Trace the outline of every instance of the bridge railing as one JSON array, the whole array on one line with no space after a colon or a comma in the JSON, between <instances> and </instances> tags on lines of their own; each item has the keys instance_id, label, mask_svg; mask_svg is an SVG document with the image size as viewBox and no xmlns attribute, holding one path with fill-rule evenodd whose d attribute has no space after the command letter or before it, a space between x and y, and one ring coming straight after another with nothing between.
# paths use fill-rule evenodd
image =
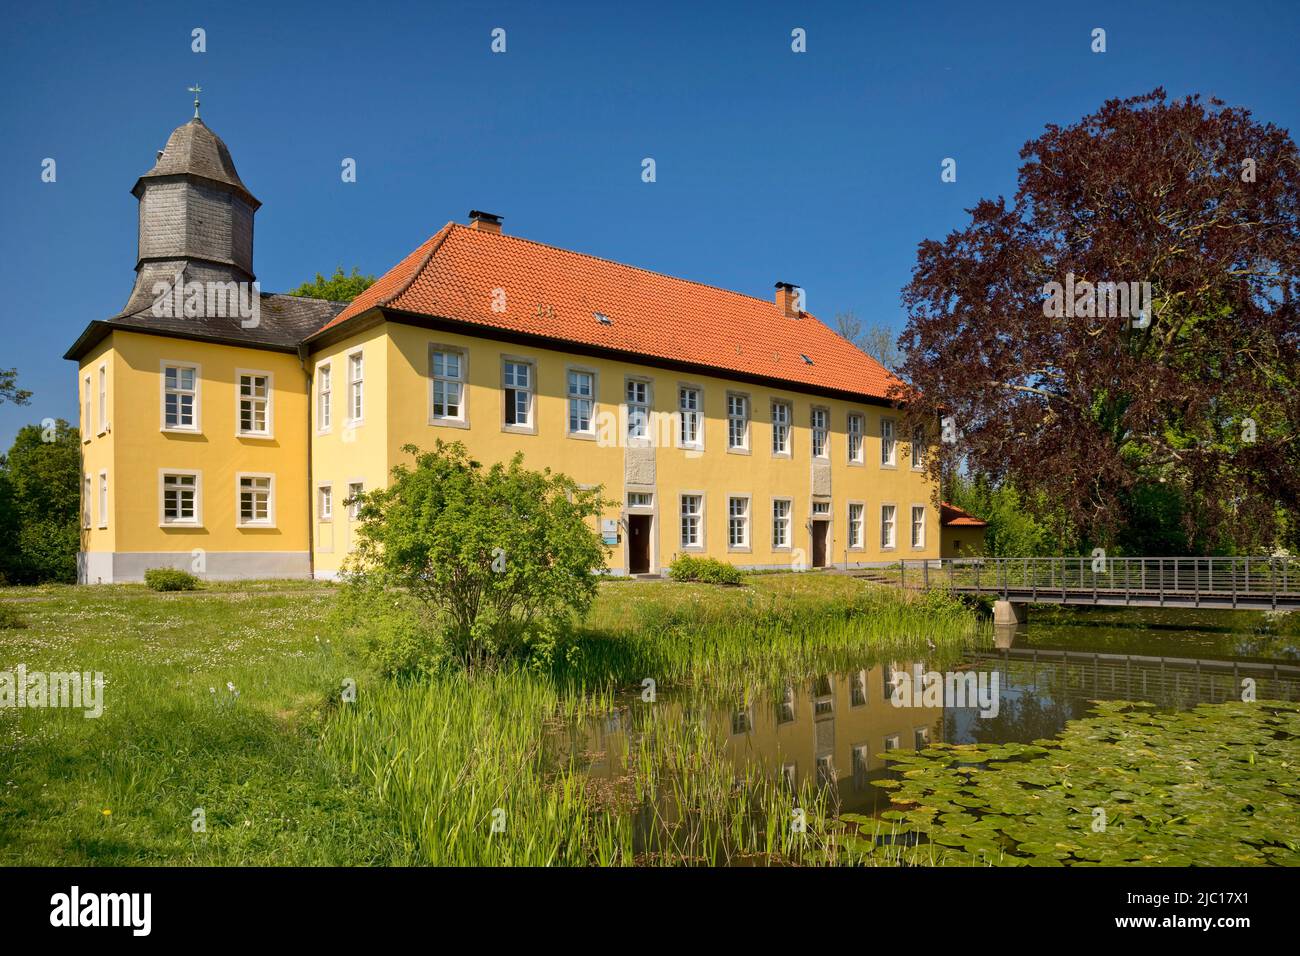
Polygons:
<instances>
[{"instance_id":1,"label":"bridge railing","mask_svg":"<svg viewBox=\"0 0 1300 956\"><path fill-rule=\"evenodd\" d=\"M1076 598L1088 596L1142 600L1202 598L1220 603L1244 601L1257 607L1261 602L1294 604L1300 600L1300 558L1264 556L1220 557L1100 557L1075 557L920 559L902 561L898 567L899 583L912 588L944 587L959 591L1044 600Z\"/></svg>"}]
</instances>

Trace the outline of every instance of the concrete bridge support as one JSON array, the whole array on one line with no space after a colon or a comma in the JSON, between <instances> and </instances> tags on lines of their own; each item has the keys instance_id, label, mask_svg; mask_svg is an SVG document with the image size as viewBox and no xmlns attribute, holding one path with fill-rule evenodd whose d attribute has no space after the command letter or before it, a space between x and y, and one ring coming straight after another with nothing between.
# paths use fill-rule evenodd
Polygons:
<instances>
[{"instance_id":1,"label":"concrete bridge support","mask_svg":"<svg viewBox=\"0 0 1300 956\"><path fill-rule=\"evenodd\" d=\"M994 601L993 616L995 625L1021 625L1027 623L1028 615L1028 604L1021 602L1014 602L1003 600Z\"/></svg>"}]
</instances>

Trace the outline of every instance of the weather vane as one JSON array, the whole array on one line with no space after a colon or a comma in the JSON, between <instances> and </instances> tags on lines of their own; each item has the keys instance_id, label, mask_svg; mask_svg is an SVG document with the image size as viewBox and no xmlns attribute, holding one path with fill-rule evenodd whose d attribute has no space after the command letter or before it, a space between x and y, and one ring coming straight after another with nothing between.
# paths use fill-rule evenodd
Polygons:
<instances>
[{"instance_id":1,"label":"weather vane","mask_svg":"<svg viewBox=\"0 0 1300 956\"><path fill-rule=\"evenodd\" d=\"M201 92L201 86L197 83L193 86L188 88L188 91L195 94L194 106L195 108L195 118L199 118L199 112L200 102L199 95Z\"/></svg>"}]
</instances>

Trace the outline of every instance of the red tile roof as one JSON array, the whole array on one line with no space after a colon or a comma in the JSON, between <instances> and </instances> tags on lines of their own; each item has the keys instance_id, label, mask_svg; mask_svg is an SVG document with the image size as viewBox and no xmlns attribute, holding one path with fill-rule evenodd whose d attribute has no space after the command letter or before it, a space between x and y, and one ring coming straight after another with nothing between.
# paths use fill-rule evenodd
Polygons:
<instances>
[{"instance_id":1,"label":"red tile roof","mask_svg":"<svg viewBox=\"0 0 1300 956\"><path fill-rule=\"evenodd\" d=\"M663 360L716 369L723 378L728 372L787 381L814 390L828 390L884 400L898 379L876 361L806 312L799 318L786 317L773 302L514 237L449 223L382 277L307 341L377 306ZM495 289L505 290L506 311L492 311ZM596 312L610 318L609 325L597 320Z\"/></svg>"},{"instance_id":2,"label":"red tile roof","mask_svg":"<svg viewBox=\"0 0 1300 956\"><path fill-rule=\"evenodd\" d=\"M987 522L969 514L969 513L946 502L941 502L941 525L949 527L987 527Z\"/></svg>"}]
</instances>

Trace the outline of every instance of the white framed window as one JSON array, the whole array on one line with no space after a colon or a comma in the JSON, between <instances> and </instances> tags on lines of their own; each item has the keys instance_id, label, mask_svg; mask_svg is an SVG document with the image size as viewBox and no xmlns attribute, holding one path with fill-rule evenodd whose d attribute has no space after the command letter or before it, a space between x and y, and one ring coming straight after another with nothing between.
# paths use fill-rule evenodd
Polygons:
<instances>
[{"instance_id":1,"label":"white framed window","mask_svg":"<svg viewBox=\"0 0 1300 956\"><path fill-rule=\"evenodd\" d=\"M530 429L534 426L534 368L531 363L514 359L503 359L503 379L504 425L511 428Z\"/></svg>"},{"instance_id":2,"label":"white framed window","mask_svg":"<svg viewBox=\"0 0 1300 956\"><path fill-rule=\"evenodd\" d=\"M98 412L97 427L98 433L102 434L107 430L108 422L107 397L107 365L101 364L98 369Z\"/></svg>"},{"instance_id":3,"label":"white framed window","mask_svg":"<svg viewBox=\"0 0 1300 956\"><path fill-rule=\"evenodd\" d=\"M896 466L896 451L895 424L893 419L881 418L881 466Z\"/></svg>"},{"instance_id":4,"label":"white framed window","mask_svg":"<svg viewBox=\"0 0 1300 956\"><path fill-rule=\"evenodd\" d=\"M193 470L164 469L159 472L160 496L160 525L198 526L202 525L201 472Z\"/></svg>"},{"instance_id":5,"label":"white framed window","mask_svg":"<svg viewBox=\"0 0 1300 956\"><path fill-rule=\"evenodd\" d=\"M749 450L749 396L742 394L728 393L727 398L728 430L728 448L735 450Z\"/></svg>"},{"instance_id":6,"label":"white framed window","mask_svg":"<svg viewBox=\"0 0 1300 956\"><path fill-rule=\"evenodd\" d=\"M702 405L701 389L690 386L681 386L679 390L679 411L680 419L679 446L687 448L699 448L702 443L701 417Z\"/></svg>"},{"instance_id":7,"label":"white framed window","mask_svg":"<svg viewBox=\"0 0 1300 956\"><path fill-rule=\"evenodd\" d=\"M436 422L463 422L465 418L464 397L465 371L465 357L462 351L447 349L432 349L430 359L431 383L431 419Z\"/></svg>"},{"instance_id":8,"label":"white framed window","mask_svg":"<svg viewBox=\"0 0 1300 956\"><path fill-rule=\"evenodd\" d=\"M199 367L195 364L164 361L162 365L161 385L162 389L162 431L200 432L199 391L200 386Z\"/></svg>"},{"instance_id":9,"label":"white framed window","mask_svg":"<svg viewBox=\"0 0 1300 956\"><path fill-rule=\"evenodd\" d=\"M884 750L887 752L900 749L901 745L901 735L897 734L891 734L884 737Z\"/></svg>"},{"instance_id":10,"label":"white framed window","mask_svg":"<svg viewBox=\"0 0 1300 956\"><path fill-rule=\"evenodd\" d=\"M348 384L348 400L347 419L350 424L362 423L364 416L364 356L362 351L356 351L348 355L347 360Z\"/></svg>"},{"instance_id":11,"label":"white framed window","mask_svg":"<svg viewBox=\"0 0 1300 956\"><path fill-rule=\"evenodd\" d=\"M915 505L911 506L911 544L913 548L923 548L925 544L925 514L926 510L924 506Z\"/></svg>"},{"instance_id":12,"label":"white framed window","mask_svg":"<svg viewBox=\"0 0 1300 956\"><path fill-rule=\"evenodd\" d=\"M643 441L649 438L650 382L630 378L625 380L625 399L628 417L627 426L627 434L630 441Z\"/></svg>"},{"instance_id":13,"label":"white framed window","mask_svg":"<svg viewBox=\"0 0 1300 956\"><path fill-rule=\"evenodd\" d=\"M92 405L92 377L88 374L84 377L82 422L81 426L83 441L90 441L93 434Z\"/></svg>"},{"instance_id":14,"label":"white framed window","mask_svg":"<svg viewBox=\"0 0 1300 956\"><path fill-rule=\"evenodd\" d=\"M848 459L850 463L859 464L863 463L863 453L864 419L863 415L856 413L849 413L847 420Z\"/></svg>"},{"instance_id":15,"label":"white framed window","mask_svg":"<svg viewBox=\"0 0 1300 956\"><path fill-rule=\"evenodd\" d=\"M773 431L772 436L772 451L774 455L791 455L791 407L789 403L780 401L774 401L771 407Z\"/></svg>"},{"instance_id":16,"label":"white framed window","mask_svg":"<svg viewBox=\"0 0 1300 956\"><path fill-rule=\"evenodd\" d=\"M332 421L332 367L330 363L323 363L317 367L317 431L322 432L327 432L331 429Z\"/></svg>"},{"instance_id":17,"label":"white framed window","mask_svg":"<svg viewBox=\"0 0 1300 956\"><path fill-rule=\"evenodd\" d=\"M238 383L237 398L238 403L237 418L238 435L249 436L270 437L272 433L272 414L271 409L272 395L271 374L264 372L239 370L237 374Z\"/></svg>"},{"instance_id":18,"label":"white framed window","mask_svg":"<svg viewBox=\"0 0 1300 956\"><path fill-rule=\"evenodd\" d=\"M924 458L926 438L924 427L917 426L913 432L910 450L911 456L911 467L916 470L921 470L924 466Z\"/></svg>"},{"instance_id":19,"label":"white framed window","mask_svg":"<svg viewBox=\"0 0 1300 956\"><path fill-rule=\"evenodd\" d=\"M629 509L649 509L653 507L653 493L641 492L629 492L627 496L627 505Z\"/></svg>"},{"instance_id":20,"label":"white framed window","mask_svg":"<svg viewBox=\"0 0 1300 956\"><path fill-rule=\"evenodd\" d=\"M864 547L864 505L860 503L849 503L848 508L848 546L853 549L860 549Z\"/></svg>"},{"instance_id":21,"label":"white framed window","mask_svg":"<svg viewBox=\"0 0 1300 956\"><path fill-rule=\"evenodd\" d=\"M575 369L568 369L567 375L568 430L570 434L594 434L595 377L593 372Z\"/></svg>"},{"instance_id":22,"label":"white framed window","mask_svg":"<svg viewBox=\"0 0 1300 956\"><path fill-rule=\"evenodd\" d=\"M919 750L924 749L929 746L930 738L930 730L928 726L914 728L914 749Z\"/></svg>"},{"instance_id":23,"label":"white framed window","mask_svg":"<svg viewBox=\"0 0 1300 956\"><path fill-rule=\"evenodd\" d=\"M362 482L349 482L347 492L347 499L348 516L349 520L354 521L358 520L360 504L359 498L363 493L364 487Z\"/></svg>"},{"instance_id":24,"label":"white framed window","mask_svg":"<svg viewBox=\"0 0 1300 956\"><path fill-rule=\"evenodd\" d=\"M814 457L823 458L828 457L828 432L829 412L826 408L816 407L811 410L812 453Z\"/></svg>"},{"instance_id":25,"label":"white framed window","mask_svg":"<svg viewBox=\"0 0 1300 956\"><path fill-rule=\"evenodd\" d=\"M98 525L101 529L108 527L108 475L106 470L100 470L98 477Z\"/></svg>"},{"instance_id":26,"label":"white framed window","mask_svg":"<svg viewBox=\"0 0 1300 956\"><path fill-rule=\"evenodd\" d=\"M334 421L334 367L326 362L316 366L316 432L328 432Z\"/></svg>"},{"instance_id":27,"label":"white framed window","mask_svg":"<svg viewBox=\"0 0 1300 956\"><path fill-rule=\"evenodd\" d=\"M317 493L317 513L319 521L332 521L333 513L332 483L323 483L318 486Z\"/></svg>"},{"instance_id":28,"label":"white framed window","mask_svg":"<svg viewBox=\"0 0 1300 956\"><path fill-rule=\"evenodd\" d=\"M728 547L736 549L748 549L750 541L749 533L750 517L750 496L730 496L728 500Z\"/></svg>"},{"instance_id":29,"label":"white framed window","mask_svg":"<svg viewBox=\"0 0 1300 956\"><path fill-rule=\"evenodd\" d=\"M703 544L703 496L699 494L683 494L680 498L681 520L681 547L686 548L701 548Z\"/></svg>"},{"instance_id":30,"label":"white framed window","mask_svg":"<svg viewBox=\"0 0 1300 956\"><path fill-rule=\"evenodd\" d=\"M82 505L83 510L82 517L82 527L89 530L92 526L92 479L90 473L85 473L83 480Z\"/></svg>"},{"instance_id":31,"label":"white framed window","mask_svg":"<svg viewBox=\"0 0 1300 956\"><path fill-rule=\"evenodd\" d=\"M896 537L896 506L891 504L881 505L881 547L887 549L895 547Z\"/></svg>"},{"instance_id":32,"label":"white framed window","mask_svg":"<svg viewBox=\"0 0 1300 956\"><path fill-rule=\"evenodd\" d=\"M791 547L792 500L787 498L777 498L772 501L772 547L777 548L787 548Z\"/></svg>"},{"instance_id":33,"label":"white framed window","mask_svg":"<svg viewBox=\"0 0 1300 956\"><path fill-rule=\"evenodd\" d=\"M812 501L811 509L811 513L814 518L826 518L830 517L831 509L831 502L823 500Z\"/></svg>"},{"instance_id":34,"label":"white framed window","mask_svg":"<svg viewBox=\"0 0 1300 956\"><path fill-rule=\"evenodd\" d=\"M274 526L274 477L269 474L238 473L236 477L237 487L237 525L241 527Z\"/></svg>"}]
</instances>

